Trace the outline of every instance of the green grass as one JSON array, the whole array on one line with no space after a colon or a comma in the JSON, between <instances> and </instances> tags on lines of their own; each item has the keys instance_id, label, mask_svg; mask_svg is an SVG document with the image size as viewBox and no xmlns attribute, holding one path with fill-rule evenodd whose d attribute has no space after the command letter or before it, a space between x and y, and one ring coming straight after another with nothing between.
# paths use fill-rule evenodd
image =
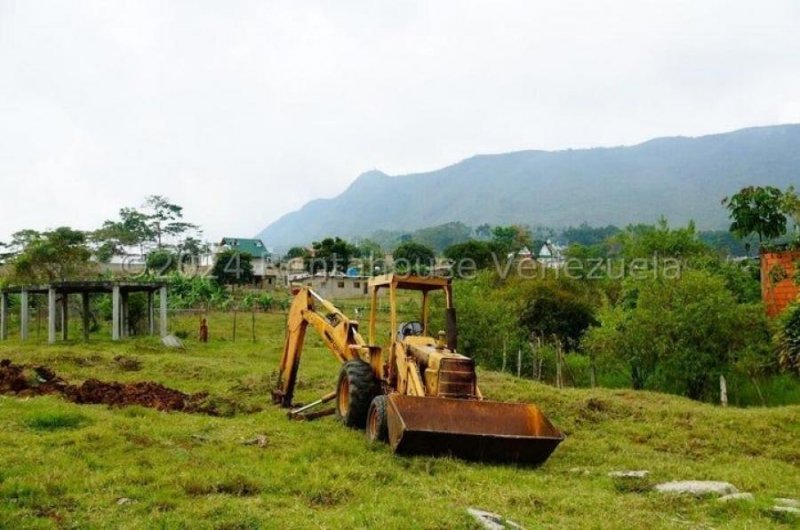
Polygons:
<instances>
[{"instance_id":1,"label":"green grass","mask_svg":"<svg viewBox=\"0 0 800 530\"><path fill-rule=\"evenodd\" d=\"M25 425L33 430L46 431L54 431L62 429L72 429L77 428L87 422L88 418L82 414L72 411L67 411L61 412L50 410L33 412L25 421Z\"/></svg>"},{"instance_id":2,"label":"green grass","mask_svg":"<svg viewBox=\"0 0 800 530\"><path fill-rule=\"evenodd\" d=\"M476 528L465 512L468 506L498 512L528 528L790 528L798 522L770 516L771 497L800 496L800 407L725 409L663 394L625 390L558 389L494 372L479 373L483 393L493 399L537 403L568 436L546 464L536 469L472 463L447 458L395 457L385 445L369 446L362 433L344 428L330 417L312 422L291 421L269 402L269 390L283 340L283 315L257 315L256 343L250 342L250 314L239 314L237 342L232 342L230 316L214 314L210 319L212 342L203 345L193 340L199 318L186 316L173 321L172 329L190 332L186 350L166 350L154 339L142 338L116 343L95 338L88 344L73 342L51 346L10 340L0 344L0 356L19 362L46 364L73 383L88 378L125 381L153 380L186 392L206 392L235 402L249 412L223 418L157 411L138 407L112 409L104 406L71 404L55 396L24 398L0 395L0 528ZM649 483L674 479L723 479L756 496L755 503L723 504L711 499L668 498L648 490ZM298 383L298 401L309 401L332 389L338 368L319 340L310 333ZM651 474L646 483L633 485L612 480L606 473L622 469L649 469ZM266 436L266 446L242 443L260 435Z\"/></svg>"}]
</instances>

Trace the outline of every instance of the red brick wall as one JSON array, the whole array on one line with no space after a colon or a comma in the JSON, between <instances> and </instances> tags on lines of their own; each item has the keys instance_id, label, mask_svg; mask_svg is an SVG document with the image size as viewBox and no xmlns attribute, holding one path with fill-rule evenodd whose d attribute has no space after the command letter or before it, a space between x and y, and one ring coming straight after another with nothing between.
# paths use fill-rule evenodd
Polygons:
<instances>
[{"instance_id":1,"label":"red brick wall","mask_svg":"<svg viewBox=\"0 0 800 530\"><path fill-rule=\"evenodd\" d=\"M798 299L798 287L794 280L796 262L800 261L800 251L785 251L781 252L767 252L761 254L761 278L762 298L767 310L767 314L771 317L778 315L787 305ZM774 284L771 278L776 274L772 271L779 271L783 269L783 274L786 278Z\"/></svg>"}]
</instances>

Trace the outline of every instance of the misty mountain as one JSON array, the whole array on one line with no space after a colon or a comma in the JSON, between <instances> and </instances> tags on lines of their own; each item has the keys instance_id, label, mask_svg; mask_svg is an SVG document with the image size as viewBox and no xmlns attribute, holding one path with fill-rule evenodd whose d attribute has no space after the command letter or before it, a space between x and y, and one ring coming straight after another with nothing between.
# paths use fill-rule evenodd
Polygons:
<instances>
[{"instance_id":1,"label":"misty mountain","mask_svg":"<svg viewBox=\"0 0 800 530\"><path fill-rule=\"evenodd\" d=\"M469 225L514 223L560 227L586 222L594 226L653 222L663 215L674 225L694 220L700 229L726 228L729 220L720 200L747 185L800 186L800 124L745 129L700 137L671 137L655 139L633 146L552 151L533 150L491 155L478 155L436 171L396 176L372 170L359 176L342 194L330 199L317 199L273 222L258 235L270 246L282 248L332 235L347 237L366 236L378 230L411 230L458 220Z\"/></svg>"}]
</instances>

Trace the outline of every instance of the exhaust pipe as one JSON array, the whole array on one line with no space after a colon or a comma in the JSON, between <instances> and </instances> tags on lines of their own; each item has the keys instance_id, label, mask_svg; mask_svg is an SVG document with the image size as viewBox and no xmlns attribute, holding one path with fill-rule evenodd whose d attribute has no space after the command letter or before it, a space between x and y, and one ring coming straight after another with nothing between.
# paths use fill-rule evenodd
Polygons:
<instances>
[{"instance_id":1,"label":"exhaust pipe","mask_svg":"<svg viewBox=\"0 0 800 530\"><path fill-rule=\"evenodd\" d=\"M395 453L406 455L420 454L433 455L449 455L468 460L518 463L536 465L544 463L565 436L546 418L539 408L533 405L474 400L406 396L394 393L388 395L387 419L390 444Z\"/></svg>"}]
</instances>

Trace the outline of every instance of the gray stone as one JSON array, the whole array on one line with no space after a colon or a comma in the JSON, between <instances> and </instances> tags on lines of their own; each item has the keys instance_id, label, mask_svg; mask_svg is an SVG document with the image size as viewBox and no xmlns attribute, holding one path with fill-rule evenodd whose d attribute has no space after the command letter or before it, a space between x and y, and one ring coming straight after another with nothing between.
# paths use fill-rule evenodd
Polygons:
<instances>
[{"instance_id":1,"label":"gray stone","mask_svg":"<svg viewBox=\"0 0 800 530\"><path fill-rule=\"evenodd\" d=\"M498 514L481 510L474 508L468 508L467 511L485 530L505 530L509 529L524 530L520 525L503 517Z\"/></svg>"},{"instance_id":2,"label":"gray stone","mask_svg":"<svg viewBox=\"0 0 800 530\"><path fill-rule=\"evenodd\" d=\"M789 506L773 506L772 511L778 514L785 515L796 516L800 516L800 508L793 507Z\"/></svg>"},{"instance_id":3,"label":"gray stone","mask_svg":"<svg viewBox=\"0 0 800 530\"><path fill-rule=\"evenodd\" d=\"M183 349L184 345L182 341L177 337L173 335L167 335L162 337L161 341L164 346L171 348L178 348Z\"/></svg>"},{"instance_id":4,"label":"gray stone","mask_svg":"<svg viewBox=\"0 0 800 530\"><path fill-rule=\"evenodd\" d=\"M614 478L621 478L626 479L628 478L641 479L645 478L649 475L649 471L645 470L628 470L626 471L613 471L608 473L608 476Z\"/></svg>"},{"instance_id":5,"label":"gray stone","mask_svg":"<svg viewBox=\"0 0 800 530\"><path fill-rule=\"evenodd\" d=\"M674 481L656 485L654 489L662 493L673 494L686 494L698 496L712 495L721 496L739 493L738 489L728 482L716 481L707 481L689 480L687 481Z\"/></svg>"},{"instance_id":6,"label":"gray stone","mask_svg":"<svg viewBox=\"0 0 800 530\"><path fill-rule=\"evenodd\" d=\"M754 497L752 493L746 492L740 493L734 493L726 495L719 497L718 501L722 502L741 501L753 501Z\"/></svg>"},{"instance_id":7,"label":"gray stone","mask_svg":"<svg viewBox=\"0 0 800 530\"><path fill-rule=\"evenodd\" d=\"M775 498L773 503L777 506L791 507L800 509L800 500L789 498Z\"/></svg>"}]
</instances>

